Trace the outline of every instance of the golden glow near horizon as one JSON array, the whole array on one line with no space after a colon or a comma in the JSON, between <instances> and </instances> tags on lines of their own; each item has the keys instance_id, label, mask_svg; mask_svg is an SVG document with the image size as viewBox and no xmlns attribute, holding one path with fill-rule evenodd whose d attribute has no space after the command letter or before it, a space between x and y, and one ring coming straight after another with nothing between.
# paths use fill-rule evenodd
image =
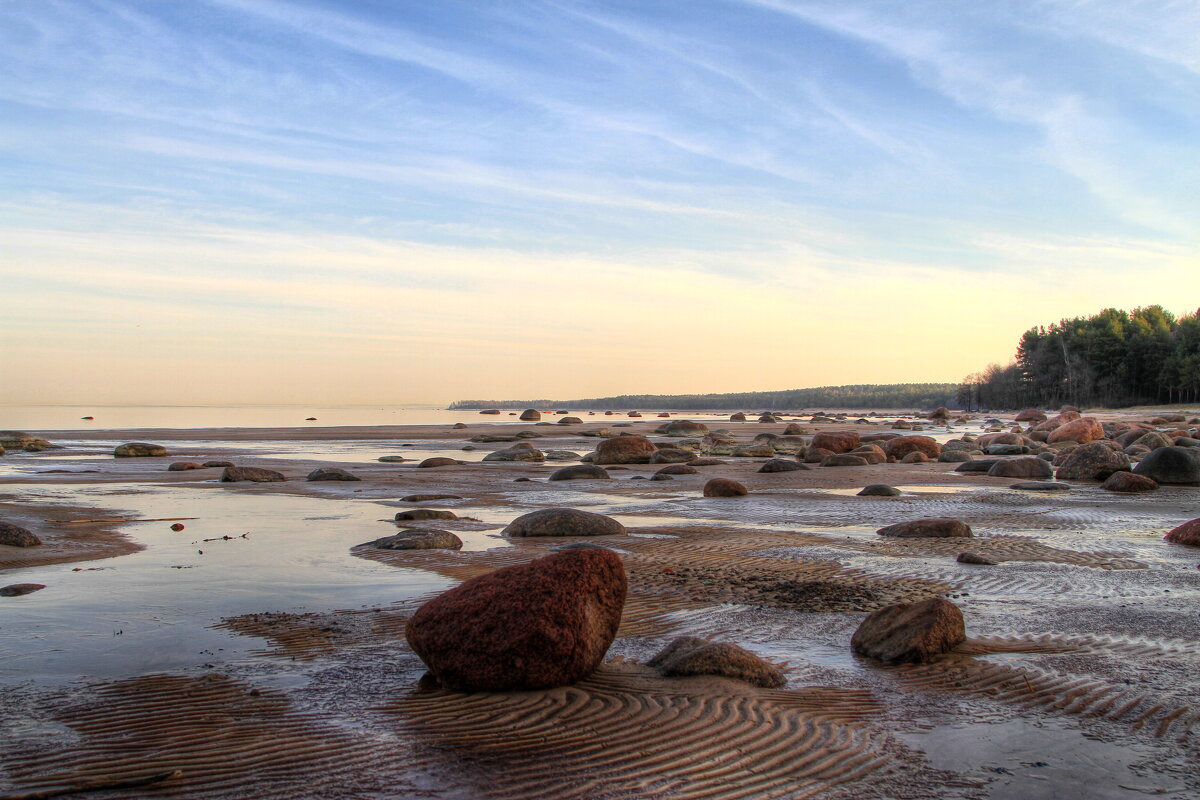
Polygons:
<instances>
[{"instance_id":1,"label":"golden glow near horizon","mask_svg":"<svg viewBox=\"0 0 1200 800\"><path fill-rule=\"evenodd\" d=\"M839 384L950 381L1009 358L1027 328L1106 308L1158 304L1180 314L1200 307L1200 162L1195 153L1200 75L1193 38L1200 16L1193 4L1018 0L1016 4L848 3L832 0L698 0L697 4L525 3L346 4L332 0L209 0L201 4L112 1L96 4L0 3L0 350L4 375L0 403L444 403L457 399L575 398L616 394L751 391Z\"/></svg>"}]
</instances>

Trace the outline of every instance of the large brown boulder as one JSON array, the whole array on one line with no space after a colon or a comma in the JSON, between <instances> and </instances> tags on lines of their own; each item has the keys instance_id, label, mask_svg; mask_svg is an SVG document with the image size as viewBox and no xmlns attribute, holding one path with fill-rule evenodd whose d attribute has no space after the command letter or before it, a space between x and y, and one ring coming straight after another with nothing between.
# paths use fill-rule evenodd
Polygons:
<instances>
[{"instance_id":1,"label":"large brown boulder","mask_svg":"<svg viewBox=\"0 0 1200 800\"><path fill-rule=\"evenodd\" d=\"M889 440L883 444L883 450L889 457L899 460L913 452L919 452L931 459L935 459L942 453L942 447L935 440L930 437L918 435L910 435L897 437Z\"/></svg>"},{"instance_id":2,"label":"large brown boulder","mask_svg":"<svg viewBox=\"0 0 1200 800\"><path fill-rule=\"evenodd\" d=\"M664 426L661 432L668 436L677 437L689 437L702 436L709 431L708 427L702 423L685 420L676 420Z\"/></svg>"},{"instance_id":3,"label":"large brown boulder","mask_svg":"<svg viewBox=\"0 0 1200 800\"><path fill-rule=\"evenodd\" d=\"M893 605L873 612L865 618L853 635L851 642L852 649L858 654L890 663L924 663L941 654L949 651L966 639L965 622L961 611L952 603L942 598L935 597L912 603Z\"/></svg>"},{"instance_id":4,"label":"large brown boulder","mask_svg":"<svg viewBox=\"0 0 1200 800\"><path fill-rule=\"evenodd\" d=\"M963 521L951 518L929 518L894 524L877 530L878 534L887 537L910 538L944 538L948 537L969 538L973 535L970 527Z\"/></svg>"},{"instance_id":5,"label":"large brown boulder","mask_svg":"<svg viewBox=\"0 0 1200 800\"><path fill-rule=\"evenodd\" d=\"M999 460L988 470L988 476L995 477L1034 479L1051 478L1054 473L1052 465L1047 461L1035 456L1026 456Z\"/></svg>"},{"instance_id":6,"label":"large brown boulder","mask_svg":"<svg viewBox=\"0 0 1200 800\"><path fill-rule=\"evenodd\" d=\"M1168 532L1164 539L1165 541L1173 543L1196 546L1200 546L1200 517L1184 523Z\"/></svg>"},{"instance_id":7,"label":"large brown boulder","mask_svg":"<svg viewBox=\"0 0 1200 800\"><path fill-rule=\"evenodd\" d=\"M537 409L526 409L520 414L519 419L521 421L540 421L542 415Z\"/></svg>"},{"instance_id":8,"label":"large brown boulder","mask_svg":"<svg viewBox=\"0 0 1200 800\"><path fill-rule=\"evenodd\" d=\"M12 523L0 520L0 545L19 547L28 547L42 545L41 539L27 529Z\"/></svg>"},{"instance_id":9,"label":"large brown boulder","mask_svg":"<svg viewBox=\"0 0 1200 800\"><path fill-rule=\"evenodd\" d=\"M550 688L567 685L586 678L598 667L616 635L626 595L627 581L620 557L608 549L590 548L563 550L525 564L509 566L469 580L422 605L407 625L405 635L411 647L429 668L432 677L444 687L464 691L506 691Z\"/></svg>"},{"instance_id":10,"label":"large brown boulder","mask_svg":"<svg viewBox=\"0 0 1200 800\"><path fill-rule=\"evenodd\" d=\"M703 496L711 498L720 498L739 497L748 495L748 491L744 485L732 479L720 478L714 478L707 481L703 489Z\"/></svg>"},{"instance_id":11,"label":"large brown boulder","mask_svg":"<svg viewBox=\"0 0 1200 800\"><path fill-rule=\"evenodd\" d=\"M1035 426L1035 430L1048 431L1052 431L1070 422L1080 419L1081 415L1077 412L1073 411L1064 411L1040 423Z\"/></svg>"},{"instance_id":12,"label":"large brown boulder","mask_svg":"<svg viewBox=\"0 0 1200 800\"><path fill-rule=\"evenodd\" d=\"M168 455L167 449L160 445L141 442L131 442L120 445L114 449L113 457L162 457Z\"/></svg>"},{"instance_id":13,"label":"large brown boulder","mask_svg":"<svg viewBox=\"0 0 1200 800\"><path fill-rule=\"evenodd\" d=\"M1018 422L1033 422L1038 423L1047 420L1047 415L1039 409L1033 408L1027 408L1018 413L1014 419Z\"/></svg>"},{"instance_id":14,"label":"large brown boulder","mask_svg":"<svg viewBox=\"0 0 1200 800\"><path fill-rule=\"evenodd\" d=\"M502 530L501 535L513 537L555 537L621 535L626 534L626 529L620 522L605 515L568 508L550 508L528 513L516 518Z\"/></svg>"},{"instance_id":15,"label":"large brown boulder","mask_svg":"<svg viewBox=\"0 0 1200 800\"><path fill-rule=\"evenodd\" d=\"M649 463L651 457L657 448L647 437L635 436L620 436L605 440L599 443L595 451L594 463L598 465L611 464L636 464Z\"/></svg>"},{"instance_id":16,"label":"large brown boulder","mask_svg":"<svg viewBox=\"0 0 1200 800\"><path fill-rule=\"evenodd\" d=\"M809 448L823 449L834 453L842 453L851 451L860 446L861 442L860 435L854 431L844 432L823 432L815 434Z\"/></svg>"},{"instance_id":17,"label":"large brown boulder","mask_svg":"<svg viewBox=\"0 0 1200 800\"><path fill-rule=\"evenodd\" d=\"M1113 450L1107 443L1100 441L1093 441L1075 448L1065 457L1057 469L1056 476L1059 480L1079 480L1100 481L1104 480L1114 473L1129 469L1130 463L1128 456L1121 452Z\"/></svg>"},{"instance_id":18,"label":"large brown boulder","mask_svg":"<svg viewBox=\"0 0 1200 800\"><path fill-rule=\"evenodd\" d=\"M778 668L747 650L735 644L714 642L696 637L686 636L675 639L656 655L646 662L647 666L655 667L664 677L685 677L709 675L738 679L765 688L780 688L786 684L786 678Z\"/></svg>"},{"instance_id":19,"label":"large brown boulder","mask_svg":"<svg viewBox=\"0 0 1200 800\"><path fill-rule=\"evenodd\" d=\"M1052 430L1047 439L1047 443L1051 444L1059 442L1076 442L1083 444L1105 438L1105 433L1103 427L1099 421L1093 417L1082 417Z\"/></svg>"},{"instance_id":20,"label":"large brown boulder","mask_svg":"<svg viewBox=\"0 0 1200 800\"><path fill-rule=\"evenodd\" d=\"M434 468L448 466L460 465L464 463L458 460L446 457L432 457L423 460L416 466L419 468Z\"/></svg>"},{"instance_id":21,"label":"large brown boulder","mask_svg":"<svg viewBox=\"0 0 1200 800\"><path fill-rule=\"evenodd\" d=\"M282 482L288 480L285 476L276 471L262 468L229 466L224 469L220 478L220 482Z\"/></svg>"}]
</instances>

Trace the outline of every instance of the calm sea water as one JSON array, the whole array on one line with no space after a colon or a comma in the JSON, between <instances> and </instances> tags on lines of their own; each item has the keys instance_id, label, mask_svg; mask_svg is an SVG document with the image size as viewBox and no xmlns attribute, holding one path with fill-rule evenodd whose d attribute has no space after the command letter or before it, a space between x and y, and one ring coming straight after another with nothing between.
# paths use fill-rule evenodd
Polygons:
<instances>
[{"instance_id":1,"label":"calm sea water","mask_svg":"<svg viewBox=\"0 0 1200 800\"><path fill-rule=\"evenodd\" d=\"M161 428L246 428L314 426L449 425L460 422L474 425L512 423L520 411L504 410L501 415L482 415L476 410L453 411L431 406L379 405L313 406L287 405L178 406L85 405L0 405L0 430L19 430L26 431L59 430ZM727 415L680 412L672 416L699 420L728 419ZM599 412L591 421L627 419L623 412L607 418ZM572 409L572 413L587 419L586 410ZM553 422L558 418L552 414L543 418Z\"/></svg>"}]
</instances>

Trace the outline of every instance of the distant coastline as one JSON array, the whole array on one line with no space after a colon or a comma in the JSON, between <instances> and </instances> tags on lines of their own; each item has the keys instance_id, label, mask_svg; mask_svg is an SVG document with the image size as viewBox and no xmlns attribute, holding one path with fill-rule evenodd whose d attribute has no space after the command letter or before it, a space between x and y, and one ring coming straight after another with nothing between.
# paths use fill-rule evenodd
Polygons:
<instances>
[{"instance_id":1,"label":"distant coastline","mask_svg":"<svg viewBox=\"0 0 1200 800\"><path fill-rule=\"evenodd\" d=\"M725 409L738 410L793 410L819 408L851 408L896 409L930 408L951 405L960 386L955 383L910 383L906 384L875 384L828 386L776 391L666 395L656 394L626 395L566 400L539 399L529 400L459 400L448 406L450 410L541 408L612 410L643 409L692 411Z\"/></svg>"}]
</instances>

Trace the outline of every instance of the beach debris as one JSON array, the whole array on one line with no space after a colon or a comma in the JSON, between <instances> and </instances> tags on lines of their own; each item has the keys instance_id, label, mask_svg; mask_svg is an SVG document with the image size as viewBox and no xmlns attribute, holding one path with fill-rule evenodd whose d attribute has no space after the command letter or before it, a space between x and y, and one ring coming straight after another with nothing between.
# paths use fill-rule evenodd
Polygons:
<instances>
[{"instance_id":1,"label":"beach debris","mask_svg":"<svg viewBox=\"0 0 1200 800\"><path fill-rule=\"evenodd\" d=\"M1165 541L1177 544L1200 546L1200 517L1184 523L1169 531L1164 538Z\"/></svg>"},{"instance_id":2,"label":"beach debris","mask_svg":"<svg viewBox=\"0 0 1200 800\"><path fill-rule=\"evenodd\" d=\"M231 466L224 469L220 478L220 482L241 482L245 481L256 482L282 482L288 480L285 476L277 471L254 467L241 467Z\"/></svg>"},{"instance_id":3,"label":"beach debris","mask_svg":"<svg viewBox=\"0 0 1200 800\"><path fill-rule=\"evenodd\" d=\"M508 524L501 532L502 537L551 537L624 535L626 531L625 527L615 519L601 514L569 508L548 508L528 513L518 517Z\"/></svg>"},{"instance_id":4,"label":"beach debris","mask_svg":"<svg viewBox=\"0 0 1200 800\"><path fill-rule=\"evenodd\" d=\"M928 518L894 524L877 530L878 534L886 537L909 538L969 538L973 536L971 527L961 520L950 518Z\"/></svg>"},{"instance_id":5,"label":"beach debris","mask_svg":"<svg viewBox=\"0 0 1200 800\"><path fill-rule=\"evenodd\" d=\"M749 492L745 486L737 481L725 478L713 478L706 482L703 488L703 496L710 498L726 498L746 496Z\"/></svg>"},{"instance_id":6,"label":"beach debris","mask_svg":"<svg viewBox=\"0 0 1200 800\"><path fill-rule=\"evenodd\" d=\"M37 546L42 544L40 538L28 529L0 519L0 545L4 545L23 548Z\"/></svg>"},{"instance_id":7,"label":"beach debris","mask_svg":"<svg viewBox=\"0 0 1200 800\"><path fill-rule=\"evenodd\" d=\"M171 531L179 532L185 530L185 526L181 523L175 523L170 526Z\"/></svg>"},{"instance_id":8,"label":"beach debris","mask_svg":"<svg viewBox=\"0 0 1200 800\"><path fill-rule=\"evenodd\" d=\"M445 688L466 691L508 691L566 686L587 677L600 665L617 632L627 591L627 581L620 556L608 549L580 548L553 553L528 563L506 567L469 580L423 604L408 623L404 632L409 644L430 670L430 678Z\"/></svg>"},{"instance_id":9,"label":"beach debris","mask_svg":"<svg viewBox=\"0 0 1200 800\"><path fill-rule=\"evenodd\" d=\"M598 466L585 464L562 467L550 474L548 481L587 480L611 480L611 476L607 470Z\"/></svg>"},{"instance_id":10,"label":"beach debris","mask_svg":"<svg viewBox=\"0 0 1200 800\"><path fill-rule=\"evenodd\" d=\"M632 435L630 436L619 436L606 439L597 445L594 456L594 463L599 465L612 464L626 464L649 463L652 455L658 448L645 436Z\"/></svg>"},{"instance_id":11,"label":"beach debris","mask_svg":"<svg viewBox=\"0 0 1200 800\"><path fill-rule=\"evenodd\" d=\"M163 457L169 454L165 446L142 442L131 442L122 444L116 447L113 453L114 457Z\"/></svg>"},{"instance_id":12,"label":"beach debris","mask_svg":"<svg viewBox=\"0 0 1200 800\"><path fill-rule=\"evenodd\" d=\"M380 538L366 544L365 546L382 549L395 550L440 549L459 550L463 545L461 539L453 533L445 530L427 529L406 529L394 535Z\"/></svg>"},{"instance_id":13,"label":"beach debris","mask_svg":"<svg viewBox=\"0 0 1200 800\"><path fill-rule=\"evenodd\" d=\"M306 478L307 481L360 481L361 479L343 469L337 468L318 468L309 473Z\"/></svg>"},{"instance_id":14,"label":"beach debris","mask_svg":"<svg viewBox=\"0 0 1200 800\"><path fill-rule=\"evenodd\" d=\"M956 605L942 598L935 597L915 602L893 605L870 613L862 622L852 636L851 647L855 653L890 663L924 663L960 644L966 638L964 617Z\"/></svg>"},{"instance_id":15,"label":"beach debris","mask_svg":"<svg viewBox=\"0 0 1200 800\"><path fill-rule=\"evenodd\" d=\"M861 491L857 493L857 496L876 497L890 497L899 496L903 493L898 488L885 484L871 484L864 487Z\"/></svg>"},{"instance_id":16,"label":"beach debris","mask_svg":"<svg viewBox=\"0 0 1200 800\"><path fill-rule=\"evenodd\" d=\"M1115 444L1107 441L1093 441L1074 448L1057 467L1056 476L1059 480L1080 480L1103 481L1116 472L1130 469L1130 462L1128 456L1118 450L1113 449Z\"/></svg>"},{"instance_id":17,"label":"beach debris","mask_svg":"<svg viewBox=\"0 0 1200 800\"><path fill-rule=\"evenodd\" d=\"M40 590L46 588L44 584L32 583L20 583L0 587L0 597L14 597L26 595Z\"/></svg>"},{"instance_id":18,"label":"beach debris","mask_svg":"<svg viewBox=\"0 0 1200 800\"><path fill-rule=\"evenodd\" d=\"M781 670L753 653L735 644L719 642L692 636L683 636L674 640L645 664L656 669L665 677L688 677L705 675L725 677L743 681L764 688L782 688L787 682Z\"/></svg>"},{"instance_id":19,"label":"beach debris","mask_svg":"<svg viewBox=\"0 0 1200 800\"><path fill-rule=\"evenodd\" d=\"M458 519L457 515L451 511L426 508L419 508L399 512L395 514L394 519L396 521L447 520L453 520Z\"/></svg>"},{"instance_id":20,"label":"beach debris","mask_svg":"<svg viewBox=\"0 0 1200 800\"><path fill-rule=\"evenodd\" d=\"M1142 458L1133 470L1135 474L1150 478L1161 484L1200 486L1200 449L1190 447L1170 446L1156 449Z\"/></svg>"}]
</instances>

